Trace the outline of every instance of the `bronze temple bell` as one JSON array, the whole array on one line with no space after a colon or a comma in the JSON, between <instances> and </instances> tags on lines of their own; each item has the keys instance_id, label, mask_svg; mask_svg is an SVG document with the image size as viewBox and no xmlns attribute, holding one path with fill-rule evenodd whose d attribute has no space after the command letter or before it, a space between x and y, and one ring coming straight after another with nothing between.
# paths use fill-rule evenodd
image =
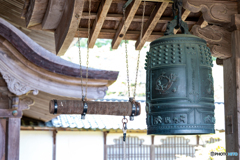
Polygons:
<instances>
[{"instance_id":1,"label":"bronze temple bell","mask_svg":"<svg viewBox=\"0 0 240 160\"><path fill-rule=\"evenodd\" d=\"M190 34L187 24L181 20L181 12L182 2L175 0L173 6L174 20L168 23L168 26L164 36L154 41L150 45L150 50L147 54L146 65L147 80L146 89L146 97L147 127L147 134L166 135L180 135L203 134L215 133L214 126L215 122L214 113L214 95L212 71L212 59L210 50L207 46L205 40ZM174 28L180 28L183 34L174 35Z\"/></svg>"}]
</instances>

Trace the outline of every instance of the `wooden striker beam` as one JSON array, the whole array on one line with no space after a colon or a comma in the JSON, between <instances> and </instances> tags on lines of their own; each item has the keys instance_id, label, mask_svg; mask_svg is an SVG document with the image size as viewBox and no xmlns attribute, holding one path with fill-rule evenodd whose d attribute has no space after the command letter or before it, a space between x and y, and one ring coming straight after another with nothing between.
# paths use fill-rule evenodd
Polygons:
<instances>
[{"instance_id":1,"label":"wooden striker beam","mask_svg":"<svg viewBox=\"0 0 240 160\"><path fill-rule=\"evenodd\" d=\"M132 112L132 108L133 104L134 104L136 108L135 111L134 116L136 116L140 115L141 110L140 103L136 102L133 103L129 102L100 102L90 101L86 101L87 105L88 105L87 114L91 114L110 115L127 116L131 116ZM57 100L55 103L55 100L51 100L49 106L49 112L52 114L56 113L57 114L82 114L84 109L84 105L83 101L79 100Z\"/></svg>"}]
</instances>

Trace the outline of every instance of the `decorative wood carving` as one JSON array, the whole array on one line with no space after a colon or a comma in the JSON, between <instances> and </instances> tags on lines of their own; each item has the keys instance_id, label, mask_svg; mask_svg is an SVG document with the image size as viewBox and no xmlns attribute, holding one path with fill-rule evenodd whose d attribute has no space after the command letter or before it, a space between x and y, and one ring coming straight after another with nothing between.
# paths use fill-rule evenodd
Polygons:
<instances>
[{"instance_id":1,"label":"decorative wood carving","mask_svg":"<svg viewBox=\"0 0 240 160\"><path fill-rule=\"evenodd\" d=\"M237 11L237 2L231 1L226 1L210 0L206 0L202 1L198 0L183 0L183 6L184 8L189 10L194 13L197 12L201 11L203 14L204 20L205 20L209 23L214 24L218 24L218 25L222 24L223 25L227 24L231 22L231 15L239 13Z\"/></svg>"},{"instance_id":2,"label":"decorative wood carving","mask_svg":"<svg viewBox=\"0 0 240 160\"><path fill-rule=\"evenodd\" d=\"M212 56L216 57L220 59L226 59L231 57L231 33L227 31L222 27L221 27L214 25L209 25L203 28L202 29L200 25L195 25L192 29L193 34L206 40L211 50L212 54Z\"/></svg>"},{"instance_id":3,"label":"decorative wood carving","mask_svg":"<svg viewBox=\"0 0 240 160\"><path fill-rule=\"evenodd\" d=\"M46 12L42 22L42 28L45 29L56 29L58 25L59 24L62 17L65 1L66 0L49 0Z\"/></svg>"},{"instance_id":4,"label":"decorative wood carving","mask_svg":"<svg viewBox=\"0 0 240 160\"><path fill-rule=\"evenodd\" d=\"M29 110L30 109L30 105L31 107L34 103L34 100L32 98L28 97L22 97L24 98L20 98L19 104L19 108L22 110Z\"/></svg>"},{"instance_id":5,"label":"decorative wood carving","mask_svg":"<svg viewBox=\"0 0 240 160\"><path fill-rule=\"evenodd\" d=\"M74 38L74 36L76 32L80 22L80 18L82 14L84 4L84 0L67 0L69 1L65 1L65 5L63 14L60 22L57 28L56 27L55 35L56 51L58 56L64 55L68 48L72 42Z\"/></svg>"},{"instance_id":6,"label":"decorative wood carving","mask_svg":"<svg viewBox=\"0 0 240 160\"><path fill-rule=\"evenodd\" d=\"M30 87L28 84L16 78L3 68L0 68L0 71L8 86L8 89L13 93L17 95L22 95L27 93L32 90L33 90L33 94L36 95L38 94L38 90Z\"/></svg>"}]
</instances>

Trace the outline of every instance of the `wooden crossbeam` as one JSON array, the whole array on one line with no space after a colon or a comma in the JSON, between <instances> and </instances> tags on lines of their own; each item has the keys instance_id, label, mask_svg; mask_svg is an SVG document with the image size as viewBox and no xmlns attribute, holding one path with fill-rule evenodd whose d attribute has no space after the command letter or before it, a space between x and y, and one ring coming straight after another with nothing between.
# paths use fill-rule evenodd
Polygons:
<instances>
[{"instance_id":1,"label":"wooden crossbeam","mask_svg":"<svg viewBox=\"0 0 240 160\"><path fill-rule=\"evenodd\" d=\"M92 48L93 48L97 39L103 24L107 15L107 14L112 2L112 0L103 0L101 3L97 13L96 18L93 24L93 26L90 33L90 37L89 46L87 47Z\"/></svg>"},{"instance_id":2,"label":"wooden crossbeam","mask_svg":"<svg viewBox=\"0 0 240 160\"><path fill-rule=\"evenodd\" d=\"M182 21L185 21L190 13L192 12L186 9L182 15ZM176 34L179 30L180 29L174 29L174 34Z\"/></svg>"},{"instance_id":3,"label":"wooden crossbeam","mask_svg":"<svg viewBox=\"0 0 240 160\"><path fill-rule=\"evenodd\" d=\"M117 49L119 45L120 44L122 39L123 39L125 34L129 27L133 19L136 12L137 12L138 8L142 1L140 0L135 0L135 1L131 3L128 7L126 11L126 18L124 23L123 19L120 23L116 33L112 42L112 47L113 49Z\"/></svg>"},{"instance_id":4,"label":"wooden crossbeam","mask_svg":"<svg viewBox=\"0 0 240 160\"><path fill-rule=\"evenodd\" d=\"M122 14L107 14L106 18L105 19L105 20L116 21L121 21L123 17ZM161 17L161 19L156 22L159 23L166 23L172 20L172 18L170 17ZM142 20L142 16L135 15L132 21L133 22L141 22ZM83 12L82 15L81 19L88 19L89 16L88 12ZM195 20L190 20L192 21L184 21L188 24L195 24L199 21ZM96 19L97 15L96 13L92 13L91 12L90 19ZM144 16L144 22L147 22L150 17L151 16Z\"/></svg>"},{"instance_id":5,"label":"wooden crossbeam","mask_svg":"<svg viewBox=\"0 0 240 160\"><path fill-rule=\"evenodd\" d=\"M98 38L103 39L113 39L115 35L117 30L103 29L101 29L100 34L99 32ZM126 39L129 40L137 40L140 34L140 31L127 31L126 35ZM165 34L162 32L152 32L152 34L148 37L147 41L150 42L159 38L163 36ZM88 36L87 28L80 28L79 31L76 32L75 37L81 36L79 37L83 38L87 38Z\"/></svg>"},{"instance_id":6,"label":"wooden crossbeam","mask_svg":"<svg viewBox=\"0 0 240 160\"><path fill-rule=\"evenodd\" d=\"M144 26L142 38L140 35L135 45L135 49L138 50L140 50L143 46L147 40L148 38L151 34L158 22L158 21L161 17L167 7L169 3L170 2L163 2L162 4L158 3L157 4L150 17L147 22Z\"/></svg>"}]
</instances>

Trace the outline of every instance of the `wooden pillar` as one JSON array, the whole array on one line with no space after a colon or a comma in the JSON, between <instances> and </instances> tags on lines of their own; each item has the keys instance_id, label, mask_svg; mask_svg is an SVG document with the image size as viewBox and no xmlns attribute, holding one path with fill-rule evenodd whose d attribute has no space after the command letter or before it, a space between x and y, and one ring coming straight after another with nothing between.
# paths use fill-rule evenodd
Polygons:
<instances>
[{"instance_id":1,"label":"wooden pillar","mask_svg":"<svg viewBox=\"0 0 240 160\"><path fill-rule=\"evenodd\" d=\"M153 134L151 137L151 141L150 154L150 160L155 160L155 152L154 139L155 136Z\"/></svg>"},{"instance_id":2,"label":"wooden pillar","mask_svg":"<svg viewBox=\"0 0 240 160\"><path fill-rule=\"evenodd\" d=\"M104 160L107 160L107 145L106 140L107 142L107 137L108 131L104 131L103 133L104 143L104 147L103 145L104 149Z\"/></svg>"},{"instance_id":3,"label":"wooden pillar","mask_svg":"<svg viewBox=\"0 0 240 160\"><path fill-rule=\"evenodd\" d=\"M33 104L33 100L29 98L25 98L19 99L18 97L6 95L4 96L0 94L0 145L0 160L19 160L19 152L20 132L20 122L22 115L22 110L29 109L29 105ZM0 87L2 87L2 82L0 76Z\"/></svg>"},{"instance_id":4,"label":"wooden pillar","mask_svg":"<svg viewBox=\"0 0 240 160\"><path fill-rule=\"evenodd\" d=\"M53 133L53 160L56 160L56 140L57 130L54 130Z\"/></svg>"},{"instance_id":5,"label":"wooden pillar","mask_svg":"<svg viewBox=\"0 0 240 160\"><path fill-rule=\"evenodd\" d=\"M225 126L226 146L226 152L237 152L238 156L226 156L227 160L239 160L239 155L240 137L240 87L240 44L240 30L237 29L231 33L231 46L232 57L224 60L223 62L224 70L224 92L225 114ZM239 16L235 14L236 18ZM237 23L237 21L234 22Z\"/></svg>"}]
</instances>

